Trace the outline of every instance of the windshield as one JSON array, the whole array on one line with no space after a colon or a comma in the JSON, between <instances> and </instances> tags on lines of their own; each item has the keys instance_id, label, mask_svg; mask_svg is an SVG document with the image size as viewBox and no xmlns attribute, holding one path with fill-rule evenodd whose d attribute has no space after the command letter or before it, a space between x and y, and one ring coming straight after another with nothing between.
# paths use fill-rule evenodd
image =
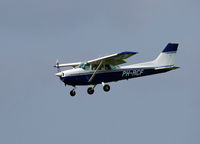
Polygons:
<instances>
[{"instance_id":1,"label":"windshield","mask_svg":"<svg viewBox=\"0 0 200 144\"><path fill-rule=\"evenodd\" d=\"M89 70L90 69L90 65L86 62L81 63L78 67L79 68L86 69L84 70Z\"/></svg>"},{"instance_id":2,"label":"windshield","mask_svg":"<svg viewBox=\"0 0 200 144\"><path fill-rule=\"evenodd\" d=\"M115 66L111 64L104 64L106 65L101 65L99 69L100 70L112 70L116 69L116 66ZM79 68L81 68L85 70L90 70L90 64L86 62L81 63L78 67ZM96 70L98 66L98 64L92 64L91 66L91 70Z\"/></svg>"}]
</instances>

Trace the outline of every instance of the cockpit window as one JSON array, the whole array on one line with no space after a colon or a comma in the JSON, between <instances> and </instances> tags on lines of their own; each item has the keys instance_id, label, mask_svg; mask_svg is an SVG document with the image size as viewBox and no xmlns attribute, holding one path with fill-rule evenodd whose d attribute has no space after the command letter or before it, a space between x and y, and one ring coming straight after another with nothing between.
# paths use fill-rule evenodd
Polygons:
<instances>
[{"instance_id":1,"label":"cockpit window","mask_svg":"<svg viewBox=\"0 0 200 144\"><path fill-rule=\"evenodd\" d=\"M85 65L85 70L89 70L90 69L90 65L88 64Z\"/></svg>"},{"instance_id":2,"label":"cockpit window","mask_svg":"<svg viewBox=\"0 0 200 144\"><path fill-rule=\"evenodd\" d=\"M105 70L112 70L117 68L115 66L110 64L106 64L105 66Z\"/></svg>"},{"instance_id":3,"label":"cockpit window","mask_svg":"<svg viewBox=\"0 0 200 144\"><path fill-rule=\"evenodd\" d=\"M86 62L84 62L82 63L77 67L87 70L91 69L90 68L90 65Z\"/></svg>"},{"instance_id":4,"label":"cockpit window","mask_svg":"<svg viewBox=\"0 0 200 144\"><path fill-rule=\"evenodd\" d=\"M112 70L116 69L116 66L115 66L111 64L104 64L106 65L101 65L99 69L100 70ZM85 70L90 70L90 64L86 62L84 62L82 63L77 67L84 69ZM91 64L91 70L96 70L99 65L97 64Z\"/></svg>"},{"instance_id":5,"label":"cockpit window","mask_svg":"<svg viewBox=\"0 0 200 144\"><path fill-rule=\"evenodd\" d=\"M116 69L116 66L115 66L111 64L109 65L111 69Z\"/></svg>"},{"instance_id":6,"label":"cockpit window","mask_svg":"<svg viewBox=\"0 0 200 144\"><path fill-rule=\"evenodd\" d=\"M96 70L98 66L97 64L92 64L92 65L91 69L94 70Z\"/></svg>"}]
</instances>

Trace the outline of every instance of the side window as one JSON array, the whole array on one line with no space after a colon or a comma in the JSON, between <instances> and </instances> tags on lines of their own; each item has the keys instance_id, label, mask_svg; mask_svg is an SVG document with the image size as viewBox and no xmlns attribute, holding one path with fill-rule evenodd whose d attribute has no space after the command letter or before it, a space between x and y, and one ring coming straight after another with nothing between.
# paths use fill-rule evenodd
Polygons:
<instances>
[{"instance_id":1,"label":"side window","mask_svg":"<svg viewBox=\"0 0 200 144\"><path fill-rule=\"evenodd\" d=\"M105 66L105 70L111 70L110 65L106 64Z\"/></svg>"},{"instance_id":2,"label":"side window","mask_svg":"<svg viewBox=\"0 0 200 144\"><path fill-rule=\"evenodd\" d=\"M110 64L106 64L105 66L105 70L112 70L117 68L115 66Z\"/></svg>"},{"instance_id":3,"label":"side window","mask_svg":"<svg viewBox=\"0 0 200 144\"><path fill-rule=\"evenodd\" d=\"M98 66L99 65L93 64L92 66L92 70L96 70Z\"/></svg>"},{"instance_id":4,"label":"side window","mask_svg":"<svg viewBox=\"0 0 200 144\"><path fill-rule=\"evenodd\" d=\"M110 64L111 65L109 65L111 69L116 69L116 67L115 66Z\"/></svg>"},{"instance_id":5,"label":"side window","mask_svg":"<svg viewBox=\"0 0 200 144\"><path fill-rule=\"evenodd\" d=\"M98 70L105 70L104 65L101 65L100 69Z\"/></svg>"},{"instance_id":6,"label":"side window","mask_svg":"<svg viewBox=\"0 0 200 144\"><path fill-rule=\"evenodd\" d=\"M90 69L90 65L88 64L86 64L84 68L85 70L89 70Z\"/></svg>"},{"instance_id":7,"label":"side window","mask_svg":"<svg viewBox=\"0 0 200 144\"><path fill-rule=\"evenodd\" d=\"M98 66L97 64L93 64L91 67L91 70L96 70ZM98 69L100 70L104 70L104 68L105 70L104 65L100 65L102 66Z\"/></svg>"}]
</instances>

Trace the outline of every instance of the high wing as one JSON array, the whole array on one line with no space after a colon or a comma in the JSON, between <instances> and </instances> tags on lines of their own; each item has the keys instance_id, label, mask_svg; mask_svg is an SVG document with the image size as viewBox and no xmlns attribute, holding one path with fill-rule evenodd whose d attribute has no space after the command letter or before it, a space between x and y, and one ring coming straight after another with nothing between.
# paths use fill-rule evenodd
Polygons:
<instances>
[{"instance_id":1,"label":"high wing","mask_svg":"<svg viewBox=\"0 0 200 144\"><path fill-rule=\"evenodd\" d=\"M88 61L87 63L92 64L98 64L102 61L105 65L106 64L118 65L126 63L126 61L124 59L130 58L129 57L134 55L138 53L136 52L125 51L125 52L118 53L103 57Z\"/></svg>"},{"instance_id":2,"label":"high wing","mask_svg":"<svg viewBox=\"0 0 200 144\"><path fill-rule=\"evenodd\" d=\"M123 60L128 58L129 58L129 57L134 55L138 53L136 52L131 52L125 51L127 52L123 52L107 56L92 60L91 60L86 63L93 64L98 64L98 66L96 70L94 72L90 78L88 82L92 82L92 81L94 78L97 72L101 66L102 64L106 64L119 65L127 62Z\"/></svg>"},{"instance_id":3,"label":"high wing","mask_svg":"<svg viewBox=\"0 0 200 144\"><path fill-rule=\"evenodd\" d=\"M125 51L125 52L118 53L107 56L106 56L92 60L91 60L86 63L93 64L100 64L102 62L103 64L107 64L118 65L126 63L126 61L124 59L130 58L129 57L134 55L138 53L136 52ZM75 67L80 65L82 63L80 62L72 63L60 64L59 65L58 60L56 64L54 67L58 68L63 67Z\"/></svg>"}]
</instances>

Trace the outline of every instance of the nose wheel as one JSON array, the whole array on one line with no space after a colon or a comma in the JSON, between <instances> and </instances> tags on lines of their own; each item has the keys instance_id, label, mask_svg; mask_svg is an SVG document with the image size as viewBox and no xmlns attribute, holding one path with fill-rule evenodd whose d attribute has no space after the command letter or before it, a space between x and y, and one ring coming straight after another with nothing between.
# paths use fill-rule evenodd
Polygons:
<instances>
[{"instance_id":1,"label":"nose wheel","mask_svg":"<svg viewBox=\"0 0 200 144\"><path fill-rule=\"evenodd\" d=\"M70 94L72 97L76 95L76 93L74 89L70 91Z\"/></svg>"}]
</instances>

